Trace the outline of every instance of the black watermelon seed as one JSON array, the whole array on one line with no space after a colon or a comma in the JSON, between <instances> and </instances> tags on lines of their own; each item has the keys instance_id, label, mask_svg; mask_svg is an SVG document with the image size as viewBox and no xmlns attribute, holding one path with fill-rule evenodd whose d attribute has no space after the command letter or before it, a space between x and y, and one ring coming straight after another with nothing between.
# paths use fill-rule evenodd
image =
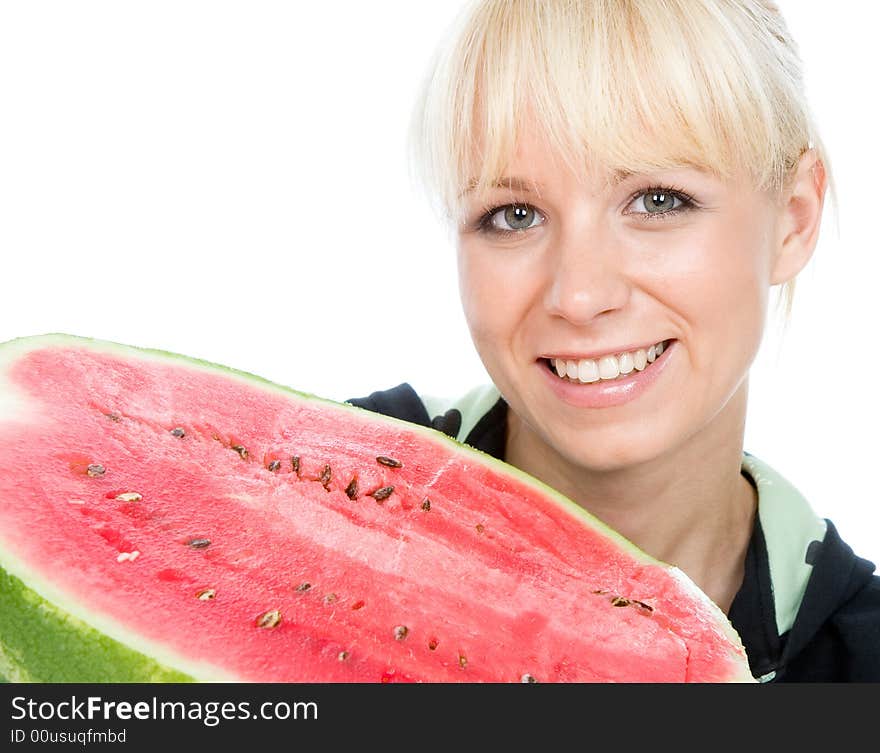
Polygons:
<instances>
[{"instance_id":1,"label":"black watermelon seed","mask_svg":"<svg viewBox=\"0 0 880 753\"><path fill-rule=\"evenodd\" d=\"M394 635L396 640L400 641L405 639L408 634L409 630L406 626L402 625L394 627Z\"/></svg>"},{"instance_id":2,"label":"black watermelon seed","mask_svg":"<svg viewBox=\"0 0 880 753\"><path fill-rule=\"evenodd\" d=\"M399 468L403 467L403 463L400 461L390 457L386 456L378 456L376 459L379 464L389 467L394 468Z\"/></svg>"},{"instance_id":3,"label":"black watermelon seed","mask_svg":"<svg viewBox=\"0 0 880 753\"><path fill-rule=\"evenodd\" d=\"M633 603L637 604L640 607L650 612L653 612L653 607L641 601L637 600L633 600Z\"/></svg>"},{"instance_id":4,"label":"black watermelon seed","mask_svg":"<svg viewBox=\"0 0 880 753\"><path fill-rule=\"evenodd\" d=\"M279 610L272 610L261 615L255 620L256 627L269 629L277 627L282 621L282 616Z\"/></svg>"},{"instance_id":5,"label":"black watermelon seed","mask_svg":"<svg viewBox=\"0 0 880 753\"><path fill-rule=\"evenodd\" d=\"M114 422L120 422L121 418L118 414L114 413L110 412L112 413L106 413L105 416L110 420Z\"/></svg>"},{"instance_id":6,"label":"black watermelon seed","mask_svg":"<svg viewBox=\"0 0 880 753\"><path fill-rule=\"evenodd\" d=\"M291 459L292 470L299 476L300 474L300 456L292 456Z\"/></svg>"},{"instance_id":7,"label":"black watermelon seed","mask_svg":"<svg viewBox=\"0 0 880 753\"><path fill-rule=\"evenodd\" d=\"M299 592L303 592L307 591L312 587L310 583L306 582L303 582L297 586L295 590Z\"/></svg>"},{"instance_id":8,"label":"black watermelon seed","mask_svg":"<svg viewBox=\"0 0 880 753\"><path fill-rule=\"evenodd\" d=\"M538 683L535 677L529 674L523 674L521 678L521 683Z\"/></svg>"},{"instance_id":9,"label":"black watermelon seed","mask_svg":"<svg viewBox=\"0 0 880 753\"><path fill-rule=\"evenodd\" d=\"M103 465L99 464L90 464L86 470L87 475L91 477L99 477L105 475L105 469Z\"/></svg>"},{"instance_id":10,"label":"black watermelon seed","mask_svg":"<svg viewBox=\"0 0 880 753\"><path fill-rule=\"evenodd\" d=\"M329 491L329 484L331 480L331 468L329 465L325 465L323 469L319 480L326 490Z\"/></svg>"},{"instance_id":11,"label":"black watermelon seed","mask_svg":"<svg viewBox=\"0 0 880 753\"><path fill-rule=\"evenodd\" d=\"M247 459L248 455L248 451L244 446L240 445L234 445L230 448L239 454L242 459Z\"/></svg>"},{"instance_id":12,"label":"black watermelon seed","mask_svg":"<svg viewBox=\"0 0 880 753\"><path fill-rule=\"evenodd\" d=\"M351 480L347 486L345 492L349 499L353 500L357 499L358 489L357 477L355 475Z\"/></svg>"},{"instance_id":13,"label":"black watermelon seed","mask_svg":"<svg viewBox=\"0 0 880 753\"><path fill-rule=\"evenodd\" d=\"M632 603L630 600L619 596L614 596L611 601L612 605L616 607L621 607L628 606Z\"/></svg>"},{"instance_id":14,"label":"black watermelon seed","mask_svg":"<svg viewBox=\"0 0 880 753\"><path fill-rule=\"evenodd\" d=\"M381 503L385 500L391 495L394 490L394 486L386 486L372 492L369 496L372 496L376 501Z\"/></svg>"},{"instance_id":15,"label":"black watermelon seed","mask_svg":"<svg viewBox=\"0 0 880 753\"><path fill-rule=\"evenodd\" d=\"M337 657L339 661L343 661L347 660L349 656L349 652L345 651L341 651L340 653L339 651L338 657Z\"/></svg>"},{"instance_id":16,"label":"black watermelon seed","mask_svg":"<svg viewBox=\"0 0 880 753\"><path fill-rule=\"evenodd\" d=\"M213 600L216 595L216 589L208 588L198 591L196 594L196 598L200 600Z\"/></svg>"},{"instance_id":17,"label":"black watermelon seed","mask_svg":"<svg viewBox=\"0 0 880 753\"><path fill-rule=\"evenodd\" d=\"M211 543L210 539L204 538L190 538L186 543L190 548L197 549L203 549L208 547Z\"/></svg>"},{"instance_id":18,"label":"black watermelon seed","mask_svg":"<svg viewBox=\"0 0 880 753\"><path fill-rule=\"evenodd\" d=\"M179 427L176 427L169 431L174 436L177 438L182 438L185 436L185 432L183 428Z\"/></svg>"},{"instance_id":19,"label":"black watermelon seed","mask_svg":"<svg viewBox=\"0 0 880 753\"><path fill-rule=\"evenodd\" d=\"M429 498L425 497L421 504L421 509L425 511L429 511L431 508L431 502Z\"/></svg>"},{"instance_id":20,"label":"black watermelon seed","mask_svg":"<svg viewBox=\"0 0 880 753\"><path fill-rule=\"evenodd\" d=\"M429 641L428 646L428 648L432 651L436 650L437 646L439 645L439 641L435 638L433 638Z\"/></svg>"},{"instance_id":21,"label":"black watermelon seed","mask_svg":"<svg viewBox=\"0 0 880 753\"><path fill-rule=\"evenodd\" d=\"M268 464L268 471L275 472L279 470L281 466L281 461L276 459L272 461Z\"/></svg>"}]
</instances>

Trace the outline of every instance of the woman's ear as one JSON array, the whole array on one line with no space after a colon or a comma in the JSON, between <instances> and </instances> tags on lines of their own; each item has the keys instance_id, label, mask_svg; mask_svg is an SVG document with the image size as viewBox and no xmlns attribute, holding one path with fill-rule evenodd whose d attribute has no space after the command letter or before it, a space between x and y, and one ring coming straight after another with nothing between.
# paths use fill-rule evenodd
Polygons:
<instances>
[{"instance_id":1,"label":"woman's ear","mask_svg":"<svg viewBox=\"0 0 880 753\"><path fill-rule=\"evenodd\" d=\"M815 149L808 149L801 155L793 181L784 193L780 209L781 213L777 246L771 273L771 286L784 283L793 278L805 267L812 255L817 243L827 185L827 176L824 166Z\"/></svg>"}]
</instances>

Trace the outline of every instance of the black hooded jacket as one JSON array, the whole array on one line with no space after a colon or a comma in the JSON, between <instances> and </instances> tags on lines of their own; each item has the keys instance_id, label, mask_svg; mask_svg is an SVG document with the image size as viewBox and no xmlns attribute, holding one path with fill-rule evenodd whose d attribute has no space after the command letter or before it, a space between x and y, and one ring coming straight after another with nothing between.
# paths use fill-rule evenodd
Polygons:
<instances>
[{"instance_id":1,"label":"black hooded jacket","mask_svg":"<svg viewBox=\"0 0 880 753\"><path fill-rule=\"evenodd\" d=\"M758 513L747 553L743 583L728 614L745 647L753 676L764 682L880 682L880 577L874 574L875 564L856 556L829 520L817 518L795 488L763 462L746 451L743 460L743 474L758 491ZM393 388L346 401L353 405L441 431L503 461L504 457L508 406L493 385L482 386L454 401L419 396L407 382Z\"/></svg>"}]
</instances>

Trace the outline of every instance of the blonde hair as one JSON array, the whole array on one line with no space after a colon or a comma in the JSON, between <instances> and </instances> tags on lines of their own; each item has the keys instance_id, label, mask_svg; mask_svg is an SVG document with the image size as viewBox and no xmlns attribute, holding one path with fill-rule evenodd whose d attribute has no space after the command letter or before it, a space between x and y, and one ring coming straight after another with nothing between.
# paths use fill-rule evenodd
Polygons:
<instances>
[{"instance_id":1,"label":"blonde hair","mask_svg":"<svg viewBox=\"0 0 880 753\"><path fill-rule=\"evenodd\" d=\"M457 223L463 218L463 191L470 186L479 193L499 178L516 145L520 126L532 112L548 143L576 175L600 165L607 173L658 170L687 164L703 167L724 178L745 171L757 189L783 190L805 150L815 148L831 183L828 161L806 102L798 50L775 3L770 0L471 0L459 15L433 59L414 111L410 135L411 167L446 222ZM795 279L786 282L776 306L785 298L786 322L791 312Z\"/></svg>"}]
</instances>

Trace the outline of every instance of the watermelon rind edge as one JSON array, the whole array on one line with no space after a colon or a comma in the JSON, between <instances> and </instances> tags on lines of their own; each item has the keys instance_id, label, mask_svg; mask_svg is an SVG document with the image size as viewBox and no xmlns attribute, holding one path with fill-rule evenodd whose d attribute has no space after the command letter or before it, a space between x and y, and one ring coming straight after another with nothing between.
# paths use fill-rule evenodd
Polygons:
<instances>
[{"instance_id":1,"label":"watermelon rind edge","mask_svg":"<svg viewBox=\"0 0 880 753\"><path fill-rule=\"evenodd\" d=\"M94 350L147 359L155 357L212 373L219 373L285 396L293 396L346 412L355 411L365 420L386 424L391 422L475 460L493 469L514 477L537 490L560 508L612 541L630 556L644 564L665 569L705 607L710 617L734 646L742 647L741 639L722 610L679 568L654 558L576 503L536 477L440 431L310 393L300 391L246 371L203 359L157 348L140 346L59 332L15 338L0 344L0 421L9 410L10 399L1 397L10 387L4 378L6 368L28 352L46 347L83 347ZM68 626L78 640L96 640L105 644L104 651L123 666L128 663L144 663L142 669L132 675L131 682L148 681L143 678L176 675L178 681L237 681L217 668L193 664L182 657L174 656L163 647L138 639L141 645L130 647L131 633L122 626L92 613L77 615L76 605L67 605L65 595L46 582L36 582L33 573L21 566L0 546L0 607L7 609L4 599L13 594L7 606L22 609L33 603L49 618ZM34 681L23 676L22 662L16 663L0 645L0 679ZM743 676L732 676L729 681L754 682L754 678L746 670ZM0 636L3 632L2 609L0 609Z\"/></svg>"}]
</instances>

